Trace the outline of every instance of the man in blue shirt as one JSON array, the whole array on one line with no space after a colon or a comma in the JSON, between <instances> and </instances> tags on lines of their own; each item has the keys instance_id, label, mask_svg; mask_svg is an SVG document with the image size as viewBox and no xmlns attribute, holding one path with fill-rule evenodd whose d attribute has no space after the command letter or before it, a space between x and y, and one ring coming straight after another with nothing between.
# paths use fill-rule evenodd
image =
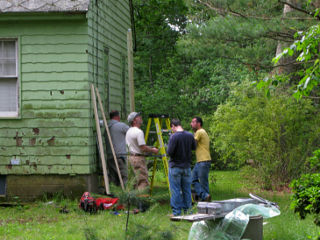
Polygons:
<instances>
[{"instance_id":1,"label":"man in blue shirt","mask_svg":"<svg viewBox=\"0 0 320 240\"><path fill-rule=\"evenodd\" d=\"M192 180L191 175L191 164L192 150L196 150L196 143L194 138L192 134L188 132L183 129L179 120L173 119L171 122L171 127L174 134L170 137L168 145L167 152L170 157L169 166L169 180L171 195L170 203L172 208L173 214L175 216L181 215L183 209L185 214L191 207L192 202L191 195L191 184Z\"/></svg>"}]
</instances>

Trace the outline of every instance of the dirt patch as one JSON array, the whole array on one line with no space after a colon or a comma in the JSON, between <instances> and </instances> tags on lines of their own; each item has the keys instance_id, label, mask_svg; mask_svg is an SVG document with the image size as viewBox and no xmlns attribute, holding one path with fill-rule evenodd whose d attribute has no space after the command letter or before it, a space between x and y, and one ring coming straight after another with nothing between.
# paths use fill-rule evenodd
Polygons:
<instances>
[{"instance_id":1,"label":"dirt patch","mask_svg":"<svg viewBox=\"0 0 320 240\"><path fill-rule=\"evenodd\" d=\"M170 199L159 199L157 202L161 205L165 205L169 203L170 203Z\"/></svg>"}]
</instances>

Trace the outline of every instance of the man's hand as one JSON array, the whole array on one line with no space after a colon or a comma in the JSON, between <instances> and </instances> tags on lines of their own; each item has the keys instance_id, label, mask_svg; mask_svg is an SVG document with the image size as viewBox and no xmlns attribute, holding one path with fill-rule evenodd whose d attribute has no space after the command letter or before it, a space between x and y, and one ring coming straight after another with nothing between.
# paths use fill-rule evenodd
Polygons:
<instances>
[{"instance_id":1,"label":"man's hand","mask_svg":"<svg viewBox=\"0 0 320 240\"><path fill-rule=\"evenodd\" d=\"M141 145L143 146L140 146L140 149L144 152L148 152L156 154L159 152L159 149L158 149L154 147L150 147L145 145Z\"/></svg>"},{"instance_id":2,"label":"man's hand","mask_svg":"<svg viewBox=\"0 0 320 240\"><path fill-rule=\"evenodd\" d=\"M152 152L152 153L157 154L159 151L160 150L154 147L151 148Z\"/></svg>"}]
</instances>

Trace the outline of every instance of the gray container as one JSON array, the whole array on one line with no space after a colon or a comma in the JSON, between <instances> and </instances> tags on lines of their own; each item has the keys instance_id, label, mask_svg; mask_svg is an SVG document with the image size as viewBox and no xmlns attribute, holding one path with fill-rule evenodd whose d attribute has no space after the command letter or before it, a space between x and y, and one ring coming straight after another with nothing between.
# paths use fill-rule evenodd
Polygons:
<instances>
[{"instance_id":1,"label":"gray container","mask_svg":"<svg viewBox=\"0 0 320 240\"><path fill-rule=\"evenodd\" d=\"M197 209L198 209L198 213L205 214L214 214L216 215L221 214L222 210L222 208L221 204L217 203L209 202L198 202Z\"/></svg>"},{"instance_id":2,"label":"gray container","mask_svg":"<svg viewBox=\"0 0 320 240\"><path fill-rule=\"evenodd\" d=\"M250 216L249 221L249 222L241 239L261 240L263 240L263 217L259 215L257 216Z\"/></svg>"},{"instance_id":3,"label":"gray container","mask_svg":"<svg viewBox=\"0 0 320 240\"><path fill-rule=\"evenodd\" d=\"M210 202L208 202L207 205L207 213L210 214L214 214L216 215L221 214L222 210L222 205L218 203Z\"/></svg>"},{"instance_id":4,"label":"gray container","mask_svg":"<svg viewBox=\"0 0 320 240\"><path fill-rule=\"evenodd\" d=\"M198 209L198 213L203 214L207 214L207 202L198 202L197 209Z\"/></svg>"},{"instance_id":5,"label":"gray container","mask_svg":"<svg viewBox=\"0 0 320 240\"><path fill-rule=\"evenodd\" d=\"M221 205L223 207L221 208L223 213L230 212L234 209L242 205L248 204L251 203L257 203L257 201L251 198L233 198L235 199L231 199L219 201L213 201L213 203L217 203Z\"/></svg>"}]
</instances>

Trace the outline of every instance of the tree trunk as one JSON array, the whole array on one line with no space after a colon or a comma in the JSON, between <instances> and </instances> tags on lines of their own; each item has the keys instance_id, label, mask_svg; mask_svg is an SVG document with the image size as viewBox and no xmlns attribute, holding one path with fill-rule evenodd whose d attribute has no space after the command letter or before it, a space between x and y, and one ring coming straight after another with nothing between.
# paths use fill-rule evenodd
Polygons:
<instances>
[{"instance_id":1,"label":"tree trunk","mask_svg":"<svg viewBox=\"0 0 320 240\"><path fill-rule=\"evenodd\" d=\"M276 68L276 74L288 73L294 70L294 65L292 64L288 64L294 60L294 57L284 57L282 58L281 58L277 64L277 65L281 65L280 67ZM276 56L280 54L283 50L286 46L287 48L289 44L278 41L278 43L276 51ZM294 11L289 5L285 4L284 3L283 13L283 17L286 17L288 13ZM288 3L294 4L298 1L292 0L287 0Z\"/></svg>"}]
</instances>

